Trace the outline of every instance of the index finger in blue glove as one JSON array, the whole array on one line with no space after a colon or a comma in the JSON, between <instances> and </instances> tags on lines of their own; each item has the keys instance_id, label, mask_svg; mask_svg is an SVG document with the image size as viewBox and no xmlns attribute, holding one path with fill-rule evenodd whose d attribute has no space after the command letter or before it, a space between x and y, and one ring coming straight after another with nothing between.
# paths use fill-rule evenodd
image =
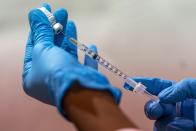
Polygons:
<instances>
[{"instance_id":1,"label":"index finger in blue glove","mask_svg":"<svg viewBox=\"0 0 196 131\"><path fill-rule=\"evenodd\" d=\"M175 110L175 106L171 104L161 104L150 100L150 101L147 102L144 107L145 114L148 118L152 120L156 120L162 117L168 116L173 114Z\"/></svg>"},{"instance_id":2,"label":"index finger in blue glove","mask_svg":"<svg viewBox=\"0 0 196 131\"><path fill-rule=\"evenodd\" d=\"M85 65L89 66L97 70L98 68L98 63L87 55L85 55L85 59L84 64ZM97 49L95 45L91 44L92 45L88 45L89 49L90 49L94 52L97 53Z\"/></svg>"},{"instance_id":3,"label":"index finger in blue glove","mask_svg":"<svg viewBox=\"0 0 196 131\"><path fill-rule=\"evenodd\" d=\"M135 80L136 82L140 82L147 87L147 91L154 95L158 95L158 93L162 91L164 89L172 85L173 83L172 81L159 79L160 78L156 78L140 77L132 77L134 78L129 78ZM124 87L131 87L126 83L125 82Z\"/></svg>"},{"instance_id":4,"label":"index finger in blue glove","mask_svg":"<svg viewBox=\"0 0 196 131\"><path fill-rule=\"evenodd\" d=\"M167 88L160 92L160 94L158 96L160 97L160 101L166 103L174 103L184 100L188 98L196 98L196 79L190 78L186 79L185 79L177 83L172 86L171 86L168 88Z\"/></svg>"},{"instance_id":5,"label":"index finger in blue glove","mask_svg":"<svg viewBox=\"0 0 196 131\"><path fill-rule=\"evenodd\" d=\"M29 22L32 34L32 39L34 40L34 44L39 45L43 47L49 47L53 45L54 35L53 30L48 19L42 11L38 9L34 9L30 11L28 17L29 15Z\"/></svg>"},{"instance_id":6,"label":"index finger in blue glove","mask_svg":"<svg viewBox=\"0 0 196 131\"><path fill-rule=\"evenodd\" d=\"M65 38L64 36L64 40L61 46L64 50L68 52L72 55L77 58L78 57L77 52L77 46L69 41L66 36ZM77 40L77 31L75 23L72 21L68 21L66 27L66 29L64 33L65 34L68 36L73 38Z\"/></svg>"}]
</instances>

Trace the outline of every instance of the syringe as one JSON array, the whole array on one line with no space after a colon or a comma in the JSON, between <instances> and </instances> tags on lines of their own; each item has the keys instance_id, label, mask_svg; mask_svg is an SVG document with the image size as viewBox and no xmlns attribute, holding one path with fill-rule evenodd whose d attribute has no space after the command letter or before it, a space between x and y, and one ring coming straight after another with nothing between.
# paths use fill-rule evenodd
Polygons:
<instances>
[{"instance_id":1,"label":"syringe","mask_svg":"<svg viewBox=\"0 0 196 131\"><path fill-rule=\"evenodd\" d=\"M48 18L49 22L50 20L51 25L54 30L55 34L63 33L66 38L72 43L76 45L77 45L78 49L85 53L87 55L91 58L95 60L101 65L114 74L123 80L123 82L128 84L131 87L128 87L125 89L131 91L133 88L133 92L135 93L139 93L143 94L151 99L156 102L159 102L159 97L153 95L146 90L148 88L141 83L138 83L132 79L130 79L130 77L124 73L119 69L113 65L105 59L103 58L99 55L87 47L86 45L79 42L75 39L64 34L63 31L63 26L59 23L56 22L55 18L52 13L49 12L46 8L42 7L40 8L39 8Z\"/></svg>"}]
</instances>

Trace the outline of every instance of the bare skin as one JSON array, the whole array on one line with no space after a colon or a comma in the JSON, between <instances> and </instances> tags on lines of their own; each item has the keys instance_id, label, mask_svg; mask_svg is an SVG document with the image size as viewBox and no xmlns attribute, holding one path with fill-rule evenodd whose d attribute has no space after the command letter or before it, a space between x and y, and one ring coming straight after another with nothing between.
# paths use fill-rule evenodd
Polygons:
<instances>
[{"instance_id":1,"label":"bare skin","mask_svg":"<svg viewBox=\"0 0 196 131\"><path fill-rule=\"evenodd\" d=\"M74 86L74 87L70 89L66 96L64 97L63 106L63 107L69 118L76 126L80 131L115 131L119 129L126 128L136 128L135 124L130 121L123 113L115 102L112 96L106 91L99 91L91 90L83 88L76 86Z\"/></svg>"}]
</instances>

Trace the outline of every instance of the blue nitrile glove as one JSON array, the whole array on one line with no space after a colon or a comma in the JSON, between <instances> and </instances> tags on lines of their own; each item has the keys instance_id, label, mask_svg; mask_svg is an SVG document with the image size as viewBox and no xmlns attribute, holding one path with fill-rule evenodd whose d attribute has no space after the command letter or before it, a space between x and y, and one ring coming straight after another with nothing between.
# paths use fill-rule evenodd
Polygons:
<instances>
[{"instance_id":1,"label":"blue nitrile glove","mask_svg":"<svg viewBox=\"0 0 196 131\"><path fill-rule=\"evenodd\" d=\"M29 14L29 20L31 31L27 44L25 58L24 63L23 82L23 86L26 93L31 96L43 102L57 106L59 111L64 115L66 115L62 109L62 101L68 90L76 83L80 85L81 87L94 90L104 91L108 91L114 98L117 103L119 103L121 95L120 90L111 86L108 81L106 77L96 70L90 67L80 64L77 59L77 48L73 44L68 42L62 35L55 35L46 16L38 9L32 9ZM76 39L76 28L72 21L67 24L67 13L64 9L60 9L55 12L55 16L58 22L68 28L64 28L64 33L67 35ZM85 63L97 67L95 63L90 62L90 58L86 58ZM50 9L49 5L44 5L48 10Z\"/></svg>"},{"instance_id":2,"label":"blue nitrile glove","mask_svg":"<svg viewBox=\"0 0 196 131\"><path fill-rule=\"evenodd\" d=\"M181 113L179 117L176 113L176 105L174 104L172 104L156 103L152 101L148 101L145 106L144 110L146 115L149 119L156 120L155 124L154 125L154 130L157 131L171 131L175 130L184 131L189 131L194 130L195 127L193 122L194 118L194 104L195 100L191 99L190 99L183 101L180 107L181 111ZM162 94L162 90L166 90L176 86L174 85L179 85L179 83L175 83L171 81L158 79L159 78L143 78L140 77L136 78L132 78L138 82L140 82L146 86L148 91L154 95L159 95L160 97L160 91ZM128 86L126 83L125 86ZM162 103L162 99L160 99L161 101Z\"/></svg>"}]
</instances>

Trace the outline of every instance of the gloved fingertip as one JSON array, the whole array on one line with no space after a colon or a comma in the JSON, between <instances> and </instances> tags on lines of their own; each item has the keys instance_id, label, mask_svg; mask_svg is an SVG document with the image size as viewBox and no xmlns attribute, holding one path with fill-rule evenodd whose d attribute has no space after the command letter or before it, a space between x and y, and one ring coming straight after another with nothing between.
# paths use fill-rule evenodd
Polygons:
<instances>
[{"instance_id":1,"label":"gloved fingertip","mask_svg":"<svg viewBox=\"0 0 196 131\"><path fill-rule=\"evenodd\" d=\"M32 16L34 13L35 9L31 9L33 10L30 10L28 14L28 18L29 22L31 22Z\"/></svg>"},{"instance_id":2,"label":"gloved fingertip","mask_svg":"<svg viewBox=\"0 0 196 131\"><path fill-rule=\"evenodd\" d=\"M31 10L30 11L28 14L29 23L33 23L33 25L35 25L34 21L36 21L36 23L39 22L43 22L43 23L47 21L48 22L47 24L50 24L48 20L47 19L47 18L43 12L36 8L35 8ZM46 21L42 21L45 20L46 20Z\"/></svg>"},{"instance_id":3,"label":"gloved fingertip","mask_svg":"<svg viewBox=\"0 0 196 131\"><path fill-rule=\"evenodd\" d=\"M67 20L68 16L68 14L67 10L66 10L63 8L58 8L54 13L55 19L56 17L57 22L59 22L64 26L62 27L66 27Z\"/></svg>"},{"instance_id":4,"label":"gloved fingertip","mask_svg":"<svg viewBox=\"0 0 196 131\"><path fill-rule=\"evenodd\" d=\"M50 4L44 2L44 3L41 4L41 6L46 8L50 13L52 9L51 8Z\"/></svg>"},{"instance_id":5,"label":"gloved fingertip","mask_svg":"<svg viewBox=\"0 0 196 131\"><path fill-rule=\"evenodd\" d=\"M149 119L154 120L155 120L161 117L163 113L163 109L161 105L160 104L150 100L150 101L147 102L144 107L145 114Z\"/></svg>"},{"instance_id":6,"label":"gloved fingertip","mask_svg":"<svg viewBox=\"0 0 196 131\"><path fill-rule=\"evenodd\" d=\"M30 11L28 14L28 18L31 29L32 27L33 24L32 24L35 19L36 21L37 17L40 17L36 14L42 14L40 10L39 12L39 10L35 8L31 10ZM43 16L44 16L44 15L43 14Z\"/></svg>"},{"instance_id":7,"label":"gloved fingertip","mask_svg":"<svg viewBox=\"0 0 196 131\"><path fill-rule=\"evenodd\" d=\"M69 36L70 37L71 37L75 39L77 39L77 29L75 23L71 20L70 20L67 22L65 34Z\"/></svg>"}]
</instances>

